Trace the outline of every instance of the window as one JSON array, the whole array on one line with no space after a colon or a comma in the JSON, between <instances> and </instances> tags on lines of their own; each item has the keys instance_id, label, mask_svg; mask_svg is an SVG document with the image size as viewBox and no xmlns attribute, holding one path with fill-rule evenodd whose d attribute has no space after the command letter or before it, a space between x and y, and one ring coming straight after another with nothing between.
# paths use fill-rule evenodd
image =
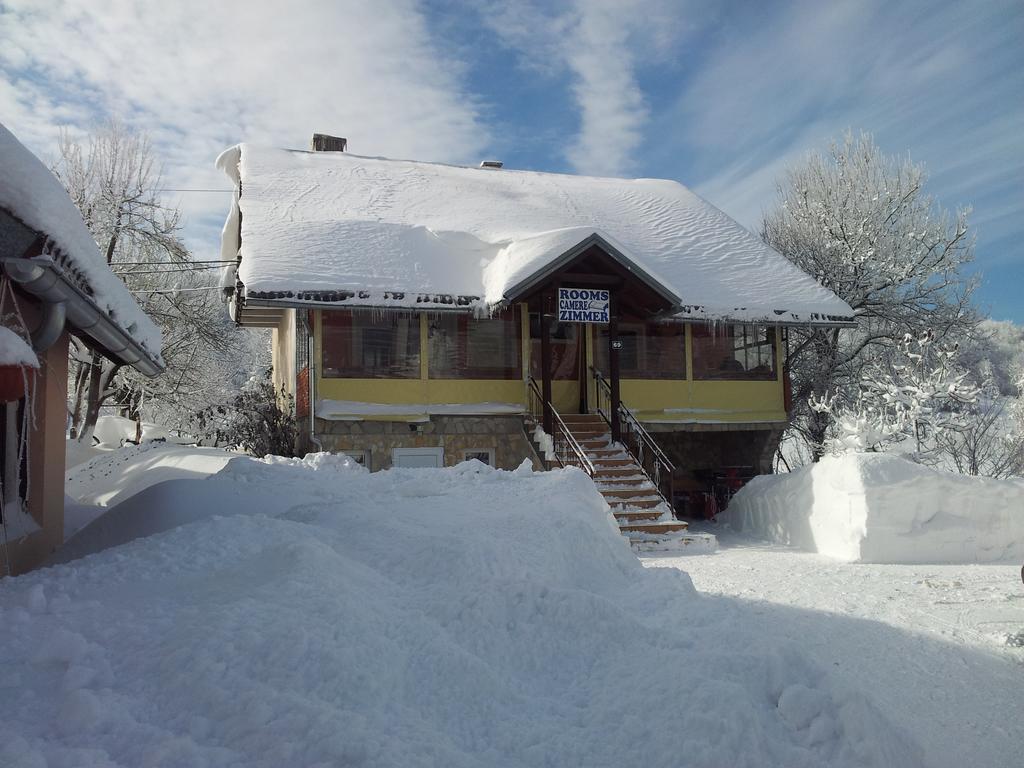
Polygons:
<instances>
[{"instance_id":1,"label":"window","mask_svg":"<svg viewBox=\"0 0 1024 768\"><path fill-rule=\"evenodd\" d=\"M324 312L322 316L322 363L324 376L338 378L420 378L420 333L418 316L410 314L363 312Z\"/></svg>"},{"instance_id":2,"label":"window","mask_svg":"<svg viewBox=\"0 0 1024 768\"><path fill-rule=\"evenodd\" d=\"M463 461L467 461L475 459L489 466L494 466L493 457L493 452L488 449L474 449L472 450L467 450L463 452Z\"/></svg>"},{"instance_id":3,"label":"window","mask_svg":"<svg viewBox=\"0 0 1024 768\"><path fill-rule=\"evenodd\" d=\"M516 311L509 311L490 318L479 319L466 314L443 314L429 320L428 336L429 362L429 377L433 379L498 379L521 380L521 334Z\"/></svg>"},{"instance_id":4,"label":"window","mask_svg":"<svg viewBox=\"0 0 1024 768\"><path fill-rule=\"evenodd\" d=\"M356 463L369 469L371 465L370 460L370 452L367 450L348 450L343 452L345 455Z\"/></svg>"},{"instance_id":5,"label":"window","mask_svg":"<svg viewBox=\"0 0 1024 768\"><path fill-rule=\"evenodd\" d=\"M776 378L775 331L764 326L744 325L726 325L720 326L694 325L692 329L694 378L701 380L772 380Z\"/></svg>"},{"instance_id":6,"label":"window","mask_svg":"<svg viewBox=\"0 0 1024 768\"><path fill-rule=\"evenodd\" d=\"M670 321L641 323L620 322L618 336L622 346L618 351L620 378L631 379L660 379L681 380L686 379L685 324ZM609 375L609 329L602 326L597 329L594 353L595 366L605 375Z\"/></svg>"},{"instance_id":7,"label":"window","mask_svg":"<svg viewBox=\"0 0 1024 768\"><path fill-rule=\"evenodd\" d=\"M573 323L559 323L549 318L551 323L550 332L552 372L552 380L578 380L580 360L580 338L577 325ZM535 379L540 380L542 376L541 342L540 337L540 314L530 314L530 337L531 341L530 372Z\"/></svg>"}]
</instances>

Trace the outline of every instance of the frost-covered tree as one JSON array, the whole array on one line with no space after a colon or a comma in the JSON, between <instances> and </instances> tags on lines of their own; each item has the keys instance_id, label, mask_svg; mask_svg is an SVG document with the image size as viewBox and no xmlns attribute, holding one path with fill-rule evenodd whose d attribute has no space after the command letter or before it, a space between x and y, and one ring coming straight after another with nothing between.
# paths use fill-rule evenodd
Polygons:
<instances>
[{"instance_id":1,"label":"frost-covered tree","mask_svg":"<svg viewBox=\"0 0 1024 768\"><path fill-rule=\"evenodd\" d=\"M162 334L166 373L152 381L110 360L77 339L72 340L69 394L73 436L88 440L104 405L115 404L123 415L140 420L143 407L156 408L172 422L183 422L194 408L223 398L227 378L238 366L237 356L251 356L249 337L239 344L220 304L213 270L193 261L180 236L180 211L161 200L162 175L147 137L113 121L80 142L64 131L59 141L59 158L53 170L70 194L111 269L122 278L146 313L156 322Z\"/></svg>"},{"instance_id":2,"label":"frost-covered tree","mask_svg":"<svg viewBox=\"0 0 1024 768\"><path fill-rule=\"evenodd\" d=\"M967 211L945 212L923 191L926 178L923 168L907 160L883 155L870 136L847 134L841 142L834 143L827 154L811 154L802 165L789 169L779 187L779 204L763 218L762 238L852 306L857 325L854 329L791 329L789 366L793 379L794 427L807 443L813 461L821 457L836 414L853 407L861 393L860 384L867 361L890 355L905 336L920 338L926 334L939 341L970 335L979 320L971 305L974 283L965 277L961 268L972 260L973 242L968 236ZM829 398L834 406L817 410L809 405Z\"/></svg>"},{"instance_id":3,"label":"frost-covered tree","mask_svg":"<svg viewBox=\"0 0 1024 768\"><path fill-rule=\"evenodd\" d=\"M883 450L888 444L910 441L916 458L922 461L933 460L941 450L938 440L943 436L961 433L973 423L979 390L968 382L968 374L956 364L956 347L937 344L930 333L916 339L906 335L896 349L869 362L863 370L864 377L855 400L851 405L839 406L835 397L811 398L810 407L815 411L828 413L833 421L825 443L832 452Z\"/></svg>"}]
</instances>

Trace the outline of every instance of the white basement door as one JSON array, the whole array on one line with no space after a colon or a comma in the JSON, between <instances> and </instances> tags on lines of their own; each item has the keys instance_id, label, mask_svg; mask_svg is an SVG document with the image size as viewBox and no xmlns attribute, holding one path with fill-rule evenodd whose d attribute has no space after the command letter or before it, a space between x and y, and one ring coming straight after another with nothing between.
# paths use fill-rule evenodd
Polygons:
<instances>
[{"instance_id":1,"label":"white basement door","mask_svg":"<svg viewBox=\"0 0 1024 768\"><path fill-rule=\"evenodd\" d=\"M438 447L434 448L397 448L392 451L392 462L394 467L420 467L439 468L443 466L443 448Z\"/></svg>"}]
</instances>

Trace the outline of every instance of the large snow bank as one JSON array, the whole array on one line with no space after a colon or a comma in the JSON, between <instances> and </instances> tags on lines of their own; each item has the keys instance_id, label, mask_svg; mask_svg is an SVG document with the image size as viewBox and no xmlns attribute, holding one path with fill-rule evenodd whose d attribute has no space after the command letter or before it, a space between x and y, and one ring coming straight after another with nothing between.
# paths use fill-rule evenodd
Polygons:
<instances>
[{"instance_id":1,"label":"large snow bank","mask_svg":"<svg viewBox=\"0 0 1024 768\"><path fill-rule=\"evenodd\" d=\"M156 441L103 452L84 462L68 468L65 479L65 492L77 502L88 505L112 506L159 482L173 479L204 478L218 472L230 461L243 455L218 448L203 448L191 446L182 446Z\"/></svg>"},{"instance_id":2,"label":"large snow bank","mask_svg":"<svg viewBox=\"0 0 1024 768\"><path fill-rule=\"evenodd\" d=\"M0 582L0 677L0 765L403 766L839 766L920 764L920 752L861 695L835 684L830 674L784 644L765 646L738 603L697 597L685 573L644 570L630 550L589 478L576 470L501 472L472 461L447 470L395 470L372 474L343 461L315 458L301 462L233 461L213 478L190 481L195 491L180 507L198 508L193 522L57 567Z\"/></svg>"},{"instance_id":3,"label":"large snow bank","mask_svg":"<svg viewBox=\"0 0 1024 768\"><path fill-rule=\"evenodd\" d=\"M841 560L880 563L977 563L1024 559L1024 481L1003 481L936 471L890 454L850 454L840 457L827 457L817 464L787 474L757 477L736 495L721 518L735 529Z\"/></svg>"},{"instance_id":4,"label":"large snow bank","mask_svg":"<svg viewBox=\"0 0 1024 768\"><path fill-rule=\"evenodd\" d=\"M147 350L156 360L160 360L161 338L158 329L135 301L122 281L111 272L76 207L58 180L35 155L22 145L14 135L0 123L0 206L33 230L47 237L50 251L59 251L77 273L87 283L92 300L115 324Z\"/></svg>"},{"instance_id":5,"label":"large snow bank","mask_svg":"<svg viewBox=\"0 0 1024 768\"><path fill-rule=\"evenodd\" d=\"M516 170L492 170L358 156L349 153L288 151L245 144L226 150L216 162L242 190L233 205L223 232L222 257L233 261L241 250L239 276L247 293L276 298L289 291L292 299L348 290L345 304L421 307L434 294L473 296L492 305L504 299L512 287L596 234L617 248L635 271L647 274L680 299L684 317L805 322L852 316L850 307L736 222L680 184L668 180L600 178ZM241 245L237 221L241 211Z\"/></svg>"}]
</instances>

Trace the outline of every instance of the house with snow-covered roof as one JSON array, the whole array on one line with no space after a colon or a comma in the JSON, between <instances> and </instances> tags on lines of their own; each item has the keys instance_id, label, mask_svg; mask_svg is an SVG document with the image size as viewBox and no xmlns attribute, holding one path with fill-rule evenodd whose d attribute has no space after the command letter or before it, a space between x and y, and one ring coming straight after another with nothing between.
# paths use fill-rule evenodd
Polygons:
<instances>
[{"instance_id":1,"label":"house with snow-covered roof","mask_svg":"<svg viewBox=\"0 0 1024 768\"><path fill-rule=\"evenodd\" d=\"M295 397L308 445L351 454L374 470L396 465L448 465L473 457L507 469L539 454L538 463L575 464L599 478L609 500L626 499L642 476L651 506L687 506L724 470L764 471L787 421L785 363L787 326L850 324L851 307L723 213L675 181L589 177L505 169L495 162L466 167L353 155L344 141L317 134L311 151L293 151L242 144L226 150L216 162L236 186L222 239L222 257L235 262L223 281L232 317L242 325L273 328L275 382Z\"/></svg>"},{"instance_id":2,"label":"house with snow-covered roof","mask_svg":"<svg viewBox=\"0 0 1024 768\"><path fill-rule=\"evenodd\" d=\"M57 178L4 127L0 124L0 420L4 430L0 448L0 533L4 538L0 553L0 574L17 573L35 566L63 542L65 449L68 410L67 405L68 338L71 333L110 358L154 377L164 369L159 331L108 266L79 213Z\"/></svg>"}]
</instances>

